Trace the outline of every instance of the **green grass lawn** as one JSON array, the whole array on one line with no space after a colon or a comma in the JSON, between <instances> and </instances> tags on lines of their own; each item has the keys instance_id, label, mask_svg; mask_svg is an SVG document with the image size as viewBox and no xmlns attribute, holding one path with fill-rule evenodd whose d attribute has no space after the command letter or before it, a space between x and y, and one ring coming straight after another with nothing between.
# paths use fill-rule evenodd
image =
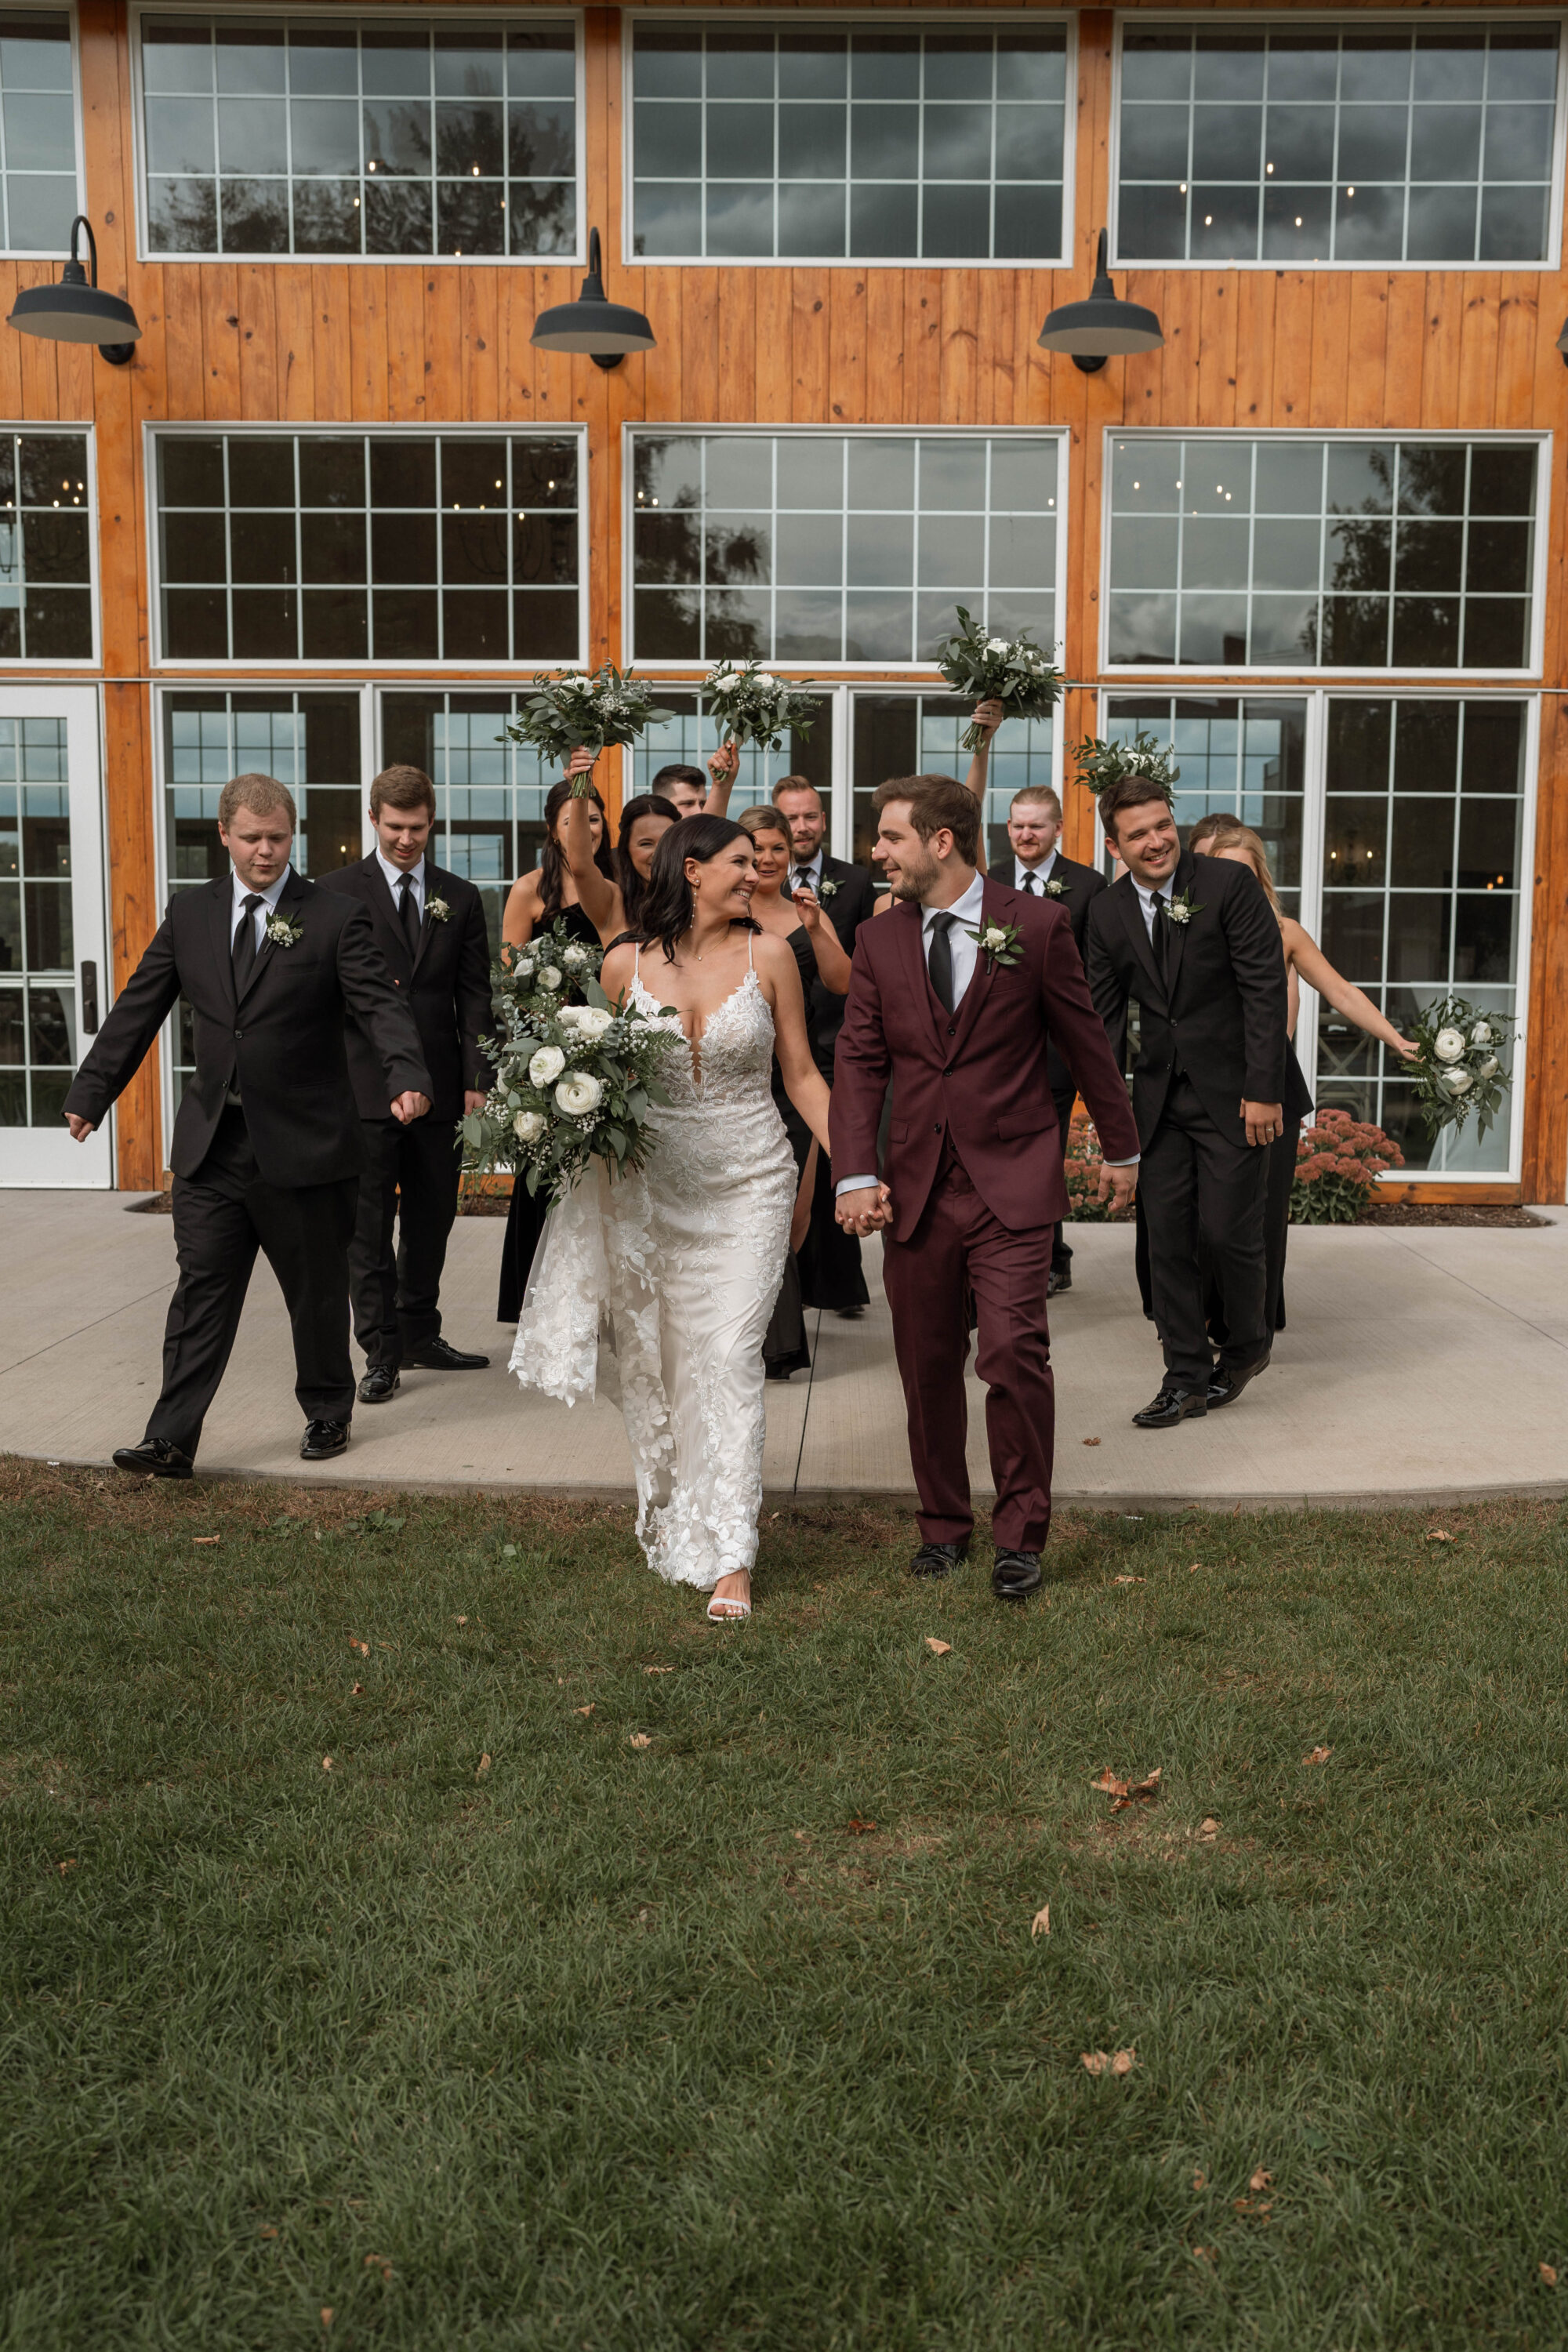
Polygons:
<instances>
[{"instance_id":1,"label":"green grass lawn","mask_svg":"<svg viewBox=\"0 0 1568 2352\"><path fill-rule=\"evenodd\" d=\"M983 1565L936 1589L905 1578L910 1528L889 1514L786 1512L767 1526L754 1622L720 1631L642 1568L625 1511L575 1505L153 1485L0 1466L5 1707L0 2342L11 2352L121 2347L1548 2347L1568 2342L1568 2158L1563 2079L1568 1513L1520 1506L1444 1516L1071 1518L1050 1549L1047 1591L1021 1612L994 1602ZM1092 1778L1162 1772L1157 1798L1114 1813ZM1127 2074L1086 2072L1091 2053L1136 2052Z\"/></svg>"}]
</instances>

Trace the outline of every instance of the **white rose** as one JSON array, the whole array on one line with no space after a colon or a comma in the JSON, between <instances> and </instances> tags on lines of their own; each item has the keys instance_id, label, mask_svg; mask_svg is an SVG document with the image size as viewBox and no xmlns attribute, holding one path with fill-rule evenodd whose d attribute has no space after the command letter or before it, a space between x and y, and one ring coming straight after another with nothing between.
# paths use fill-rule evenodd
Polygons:
<instances>
[{"instance_id":1,"label":"white rose","mask_svg":"<svg viewBox=\"0 0 1568 2352\"><path fill-rule=\"evenodd\" d=\"M573 1008L575 1014L574 1027L576 1034L590 1042L598 1041L613 1024L614 1015L603 1007L584 1007Z\"/></svg>"},{"instance_id":2,"label":"white rose","mask_svg":"<svg viewBox=\"0 0 1568 2352\"><path fill-rule=\"evenodd\" d=\"M514 1132L518 1139L525 1145L531 1145L543 1133L546 1122L542 1113L531 1110L518 1112L513 1121Z\"/></svg>"},{"instance_id":3,"label":"white rose","mask_svg":"<svg viewBox=\"0 0 1568 2352\"><path fill-rule=\"evenodd\" d=\"M1489 1024L1483 1020L1476 1023L1470 1033L1470 1042L1474 1046L1484 1047L1493 1043L1493 1033Z\"/></svg>"},{"instance_id":4,"label":"white rose","mask_svg":"<svg viewBox=\"0 0 1568 2352\"><path fill-rule=\"evenodd\" d=\"M1466 1042L1462 1033L1452 1027L1446 1027L1438 1032L1434 1042L1434 1052L1437 1060L1444 1063L1457 1063L1464 1054Z\"/></svg>"},{"instance_id":5,"label":"white rose","mask_svg":"<svg viewBox=\"0 0 1568 2352\"><path fill-rule=\"evenodd\" d=\"M989 952L995 952L1005 944L1005 933L996 927L988 927L984 932L980 942L983 949Z\"/></svg>"},{"instance_id":6,"label":"white rose","mask_svg":"<svg viewBox=\"0 0 1568 2352\"><path fill-rule=\"evenodd\" d=\"M586 950L583 947L576 945L569 945L563 950L562 961L566 968L573 970L580 968L587 960Z\"/></svg>"},{"instance_id":7,"label":"white rose","mask_svg":"<svg viewBox=\"0 0 1568 2352\"><path fill-rule=\"evenodd\" d=\"M1499 1065L1496 1055L1488 1055L1478 1066L1475 1076L1484 1080L1489 1079L1496 1074Z\"/></svg>"},{"instance_id":8,"label":"white rose","mask_svg":"<svg viewBox=\"0 0 1568 2352\"><path fill-rule=\"evenodd\" d=\"M525 981L532 977L536 967L532 959L519 959L514 961L511 968L514 974L518 979Z\"/></svg>"},{"instance_id":9,"label":"white rose","mask_svg":"<svg viewBox=\"0 0 1568 2352\"><path fill-rule=\"evenodd\" d=\"M565 1055L558 1047L545 1045L535 1051L528 1065L529 1078L534 1086L542 1088L551 1085L559 1077L565 1067Z\"/></svg>"},{"instance_id":10,"label":"white rose","mask_svg":"<svg viewBox=\"0 0 1568 2352\"><path fill-rule=\"evenodd\" d=\"M1013 650L1008 641L994 637L987 640L986 652L1004 657Z\"/></svg>"},{"instance_id":11,"label":"white rose","mask_svg":"<svg viewBox=\"0 0 1568 2352\"><path fill-rule=\"evenodd\" d=\"M1468 1090L1472 1083L1471 1074L1464 1067L1452 1067L1441 1073L1443 1082L1452 1093L1458 1095Z\"/></svg>"},{"instance_id":12,"label":"white rose","mask_svg":"<svg viewBox=\"0 0 1568 2352\"><path fill-rule=\"evenodd\" d=\"M562 972L554 967L545 967L539 972L539 980L541 987L548 991L556 991L562 984Z\"/></svg>"},{"instance_id":13,"label":"white rose","mask_svg":"<svg viewBox=\"0 0 1568 2352\"><path fill-rule=\"evenodd\" d=\"M562 1112L574 1117L584 1117L595 1110L602 1100L603 1089L599 1081L588 1074L575 1071L563 1078L554 1089L554 1099Z\"/></svg>"}]
</instances>

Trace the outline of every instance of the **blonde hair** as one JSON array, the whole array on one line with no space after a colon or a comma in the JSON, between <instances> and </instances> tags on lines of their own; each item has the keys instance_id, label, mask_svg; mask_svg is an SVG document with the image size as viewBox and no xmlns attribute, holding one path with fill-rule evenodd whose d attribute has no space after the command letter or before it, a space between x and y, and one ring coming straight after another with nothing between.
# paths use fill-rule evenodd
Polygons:
<instances>
[{"instance_id":1,"label":"blonde hair","mask_svg":"<svg viewBox=\"0 0 1568 2352\"><path fill-rule=\"evenodd\" d=\"M736 820L747 835L753 839L761 833L776 834L783 838L787 848L792 845L792 838L788 824L780 812L771 804L757 804L742 811Z\"/></svg>"},{"instance_id":2,"label":"blonde hair","mask_svg":"<svg viewBox=\"0 0 1568 2352\"><path fill-rule=\"evenodd\" d=\"M243 806L258 818L282 811L288 815L291 830L298 828L297 806L289 791L278 780L260 772L246 772L226 783L219 797L218 822L226 832L232 829L237 811Z\"/></svg>"},{"instance_id":3,"label":"blonde hair","mask_svg":"<svg viewBox=\"0 0 1568 2352\"><path fill-rule=\"evenodd\" d=\"M1188 847L1213 855L1237 848L1243 851L1250 863L1278 919L1284 914L1278 894L1265 845L1258 833L1229 814L1220 814L1201 819L1189 837Z\"/></svg>"}]
</instances>

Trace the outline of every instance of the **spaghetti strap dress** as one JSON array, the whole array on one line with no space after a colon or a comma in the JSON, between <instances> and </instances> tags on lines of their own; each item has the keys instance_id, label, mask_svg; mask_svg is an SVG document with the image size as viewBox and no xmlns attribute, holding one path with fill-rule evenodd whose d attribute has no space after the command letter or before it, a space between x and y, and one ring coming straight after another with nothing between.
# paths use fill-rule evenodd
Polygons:
<instances>
[{"instance_id":1,"label":"spaghetti strap dress","mask_svg":"<svg viewBox=\"0 0 1568 2352\"><path fill-rule=\"evenodd\" d=\"M506 1225L500 1275L497 1321L516 1326L526 1294L530 1269L544 1227L550 1203L543 1194L531 1196L521 1178L514 1181ZM563 907L560 913L572 939L596 950L601 945L599 934L579 904Z\"/></svg>"}]
</instances>

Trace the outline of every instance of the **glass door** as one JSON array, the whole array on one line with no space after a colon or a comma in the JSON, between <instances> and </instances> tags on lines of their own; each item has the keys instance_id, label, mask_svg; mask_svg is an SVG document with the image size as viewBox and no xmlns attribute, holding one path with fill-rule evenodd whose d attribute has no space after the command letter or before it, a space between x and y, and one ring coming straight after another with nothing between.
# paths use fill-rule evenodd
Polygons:
<instances>
[{"instance_id":1,"label":"glass door","mask_svg":"<svg viewBox=\"0 0 1568 2352\"><path fill-rule=\"evenodd\" d=\"M81 1145L72 1143L63 1123L62 1106L73 1074L107 1009L110 992L106 947L98 699L95 688L0 688L0 1185L107 1189L112 1182L111 1122Z\"/></svg>"}]
</instances>

